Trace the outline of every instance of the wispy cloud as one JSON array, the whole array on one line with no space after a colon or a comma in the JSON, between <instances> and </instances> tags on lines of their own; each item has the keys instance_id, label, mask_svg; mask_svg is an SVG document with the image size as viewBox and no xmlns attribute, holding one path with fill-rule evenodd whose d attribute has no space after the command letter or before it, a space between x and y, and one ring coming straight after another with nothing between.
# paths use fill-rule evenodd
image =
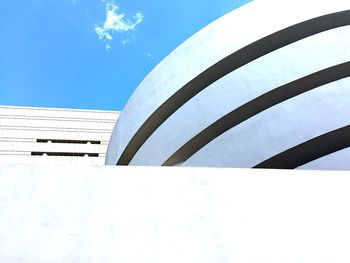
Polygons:
<instances>
[{"instance_id":1,"label":"wispy cloud","mask_svg":"<svg viewBox=\"0 0 350 263\"><path fill-rule=\"evenodd\" d=\"M150 59L154 59L155 58L154 55L148 52L146 52L146 56L150 58Z\"/></svg>"},{"instance_id":2,"label":"wispy cloud","mask_svg":"<svg viewBox=\"0 0 350 263\"><path fill-rule=\"evenodd\" d=\"M116 4L107 2L106 5L106 18L102 26L95 25L95 31L100 39L106 42L106 50L111 50L111 43L110 43L113 39L113 33L121 33L126 32L131 30L135 30L136 26L142 22L144 17L142 13L138 12L133 16L131 20L126 17L124 13L119 13L119 8ZM129 40L121 42L126 45L129 41Z\"/></svg>"}]
</instances>

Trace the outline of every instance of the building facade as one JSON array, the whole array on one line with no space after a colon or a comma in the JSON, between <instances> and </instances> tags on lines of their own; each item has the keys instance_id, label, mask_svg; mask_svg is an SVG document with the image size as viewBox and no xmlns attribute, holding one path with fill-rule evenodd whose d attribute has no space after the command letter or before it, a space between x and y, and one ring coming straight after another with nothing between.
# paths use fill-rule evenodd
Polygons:
<instances>
[{"instance_id":1,"label":"building facade","mask_svg":"<svg viewBox=\"0 0 350 263\"><path fill-rule=\"evenodd\" d=\"M21 107L0 106L0 164L78 164L103 165L105 161L105 156L107 147L113 127L119 115L119 112L107 111L64 109Z\"/></svg>"},{"instance_id":2,"label":"building facade","mask_svg":"<svg viewBox=\"0 0 350 263\"><path fill-rule=\"evenodd\" d=\"M262 169L240 169L223 167L255 167L260 164L274 168L290 168L290 164L305 169L350 169L349 137L350 87L349 73L350 45L350 2L346 0L321 1L311 0L256 0L219 19L192 37L161 62L138 87L120 116L118 112L0 106L0 263L56 263L136 262L154 263L271 262L326 262L349 263L350 259L349 171L321 171ZM107 166L67 165L45 165L50 164L103 164L108 142ZM154 167L150 165L185 166L192 167ZM192 166L220 166L212 168Z\"/></svg>"},{"instance_id":3,"label":"building facade","mask_svg":"<svg viewBox=\"0 0 350 263\"><path fill-rule=\"evenodd\" d=\"M350 169L350 145L348 137L350 133L350 10L350 1L282 1L266 0L251 2L218 19L187 40L162 61L140 84L125 107L113 132L107 155L107 164L140 165L239 167L325 169Z\"/></svg>"}]
</instances>

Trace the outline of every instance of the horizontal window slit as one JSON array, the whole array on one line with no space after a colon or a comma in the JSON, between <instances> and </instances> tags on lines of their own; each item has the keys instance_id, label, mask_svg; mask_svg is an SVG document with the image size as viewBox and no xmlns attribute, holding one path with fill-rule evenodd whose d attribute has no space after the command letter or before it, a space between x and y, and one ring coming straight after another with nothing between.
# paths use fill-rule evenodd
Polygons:
<instances>
[{"instance_id":1,"label":"horizontal window slit","mask_svg":"<svg viewBox=\"0 0 350 263\"><path fill-rule=\"evenodd\" d=\"M58 139L37 139L36 142L39 143L58 143L75 144L101 144L101 141L91 140L74 140L64 139L66 140Z\"/></svg>"},{"instance_id":2,"label":"horizontal window slit","mask_svg":"<svg viewBox=\"0 0 350 263\"><path fill-rule=\"evenodd\" d=\"M81 153L63 152L31 152L31 155L34 156L67 156L84 157L97 157L100 155L97 153Z\"/></svg>"}]
</instances>

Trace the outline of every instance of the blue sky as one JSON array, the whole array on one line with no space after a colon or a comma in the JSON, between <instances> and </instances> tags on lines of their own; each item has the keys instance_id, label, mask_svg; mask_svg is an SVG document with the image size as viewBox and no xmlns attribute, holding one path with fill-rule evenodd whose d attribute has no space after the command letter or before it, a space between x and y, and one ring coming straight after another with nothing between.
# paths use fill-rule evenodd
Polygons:
<instances>
[{"instance_id":1,"label":"blue sky","mask_svg":"<svg viewBox=\"0 0 350 263\"><path fill-rule=\"evenodd\" d=\"M186 39L203 27L219 17L248 1L248 0L154 0L139 1L123 0L116 1L108 0L1 0L0 5L0 105L116 110L121 110L134 90L142 80L161 60Z\"/></svg>"}]
</instances>

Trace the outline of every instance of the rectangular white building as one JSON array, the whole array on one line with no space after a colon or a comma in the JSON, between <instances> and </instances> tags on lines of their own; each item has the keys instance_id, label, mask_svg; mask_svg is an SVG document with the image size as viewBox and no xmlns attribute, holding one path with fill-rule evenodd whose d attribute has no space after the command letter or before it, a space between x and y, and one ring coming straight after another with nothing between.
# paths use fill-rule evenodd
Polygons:
<instances>
[{"instance_id":1,"label":"rectangular white building","mask_svg":"<svg viewBox=\"0 0 350 263\"><path fill-rule=\"evenodd\" d=\"M105 160L105 156L110 136L120 112L112 111L88 110L66 109L42 108L5 106L0 106L0 164L76 164L103 165Z\"/></svg>"}]
</instances>

